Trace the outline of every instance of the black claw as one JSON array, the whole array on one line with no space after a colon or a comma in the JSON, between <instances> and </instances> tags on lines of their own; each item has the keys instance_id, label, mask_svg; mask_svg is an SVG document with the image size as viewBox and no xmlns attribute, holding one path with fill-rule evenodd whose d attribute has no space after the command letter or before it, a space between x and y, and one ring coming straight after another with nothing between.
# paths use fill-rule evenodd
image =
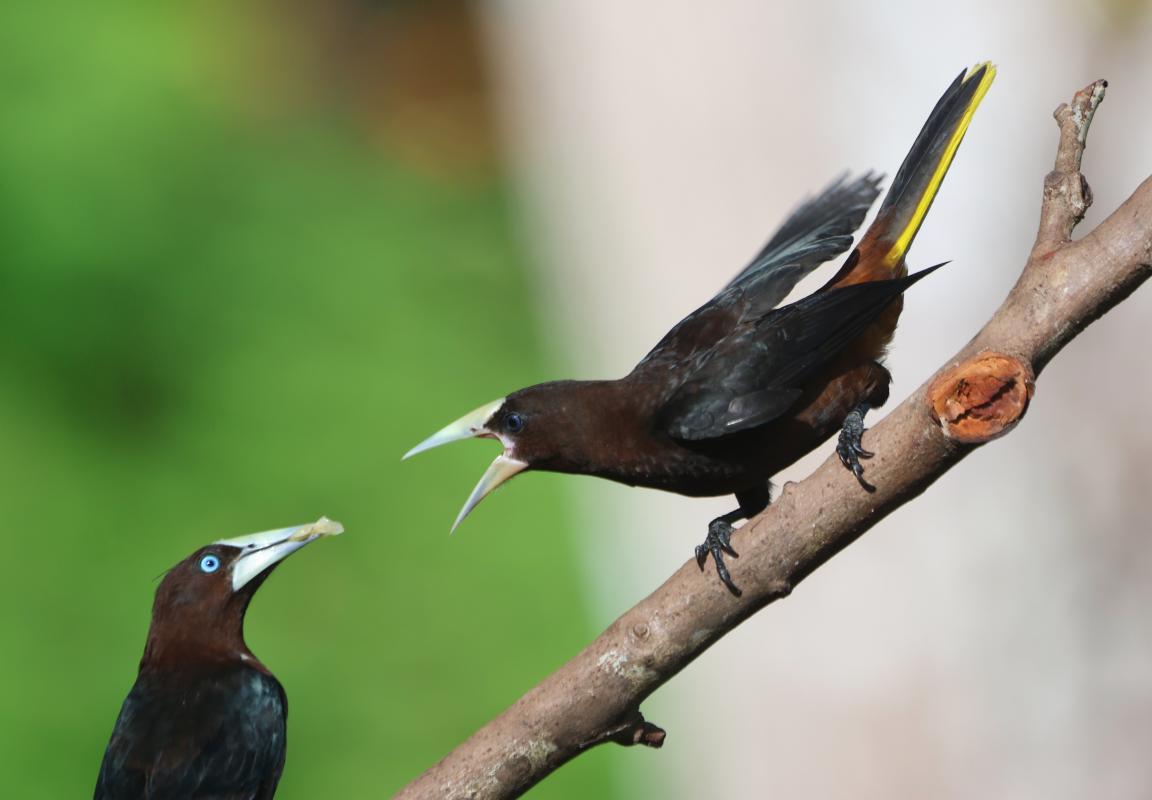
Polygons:
<instances>
[{"instance_id":1,"label":"black claw","mask_svg":"<svg viewBox=\"0 0 1152 800\"><path fill-rule=\"evenodd\" d=\"M864 489L870 492L875 491L875 487L867 482L863 477L863 467L860 462L861 458L867 459L874 456L873 452L866 450L862 447L862 436L867 429L863 426L864 415L870 406L866 404L862 404L851 411L846 418L839 436L836 451L844 467L850 470Z\"/></svg>"},{"instance_id":2,"label":"black claw","mask_svg":"<svg viewBox=\"0 0 1152 800\"><path fill-rule=\"evenodd\" d=\"M695 548L695 555L699 567L702 571L710 554L715 564L717 573L719 578L733 595L738 597L743 593L732 580L724 560L724 554L738 559L738 554L731 545L730 539L734 529L728 521L721 518L712 521L709 526L709 531L704 542Z\"/></svg>"}]
</instances>

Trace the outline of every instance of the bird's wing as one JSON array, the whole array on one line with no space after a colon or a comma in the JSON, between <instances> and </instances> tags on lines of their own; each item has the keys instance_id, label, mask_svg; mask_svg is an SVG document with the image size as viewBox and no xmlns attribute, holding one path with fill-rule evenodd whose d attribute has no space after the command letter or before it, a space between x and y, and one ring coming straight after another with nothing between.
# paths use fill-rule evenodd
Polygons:
<instances>
[{"instance_id":1,"label":"bird's wing","mask_svg":"<svg viewBox=\"0 0 1152 800\"><path fill-rule=\"evenodd\" d=\"M762 312L777 306L800 280L821 264L848 250L853 241L853 233L862 223L870 207L880 193L881 176L869 172L850 181L847 173L834 181L818 194L797 207L756 256L725 288L740 287L746 295L755 298L755 306Z\"/></svg>"},{"instance_id":2,"label":"bird's wing","mask_svg":"<svg viewBox=\"0 0 1152 800\"><path fill-rule=\"evenodd\" d=\"M784 414L801 397L805 380L853 341L895 298L916 281L933 271L934 267L905 278L871 282L821 292L744 323L695 361L694 371L683 379L658 416L660 427L672 437L685 440L713 439L762 425Z\"/></svg>"},{"instance_id":3,"label":"bird's wing","mask_svg":"<svg viewBox=\"0 0 1152 800\"><path fill-rule=\"evenodd\" d=\"M746 311L747 299L737 286L727 290L677 323L635 367L632 374L661 373L667 378L669 370L678 370L684 373L691 373L700 357L706 357L710 349L718 341L729 335L738 324Z\"/></svg>"},{"instance_id":4,"label":"bird's wing","mask_svg":"<svg viewBox=\"0 0 1152 800\"><path fill-rule=\"evenodd\" d=\"M800 280L820 264L841 254L852 245L852 232L859 227L879 192L880 177L868 173L853 180L843 176L797 207L751 262L723 289L706 304L686 317L664 336L636 367L637 372L678 368L705 353L719 341L733 332L742 320L760 316L776 306Z\"/></svg>"},{"instance_id":5,"label":"bird's wing","mask_svg":"<svg viewBox=\"0 0 1152 800\"><path fill-rule=\"evenodd\" d=\"M286 743L286 699L280 684L271 676L253 669L243 668L212 681L205 681L189 689L138 682L123 705L103 762L94 799L101 800L131 796L156 800L173 797L210 797L216 800L264 800L272 797L283 768Z\"/></svg>"},{"instance_id":6,"label":"bird's wing","mask_svg":"<svg viewBox=\"0 0 1152 800\"><path fill-rule=\"evenodd\" d=\"M139 683L130 693L123 703L100 767L93 800L114 800L127 797L137 798L144 797L144 788L147 777L145 765L136 756L138 736L131 731L147 708L147 700L139 690Z\"/></svg>"}]
</instances>

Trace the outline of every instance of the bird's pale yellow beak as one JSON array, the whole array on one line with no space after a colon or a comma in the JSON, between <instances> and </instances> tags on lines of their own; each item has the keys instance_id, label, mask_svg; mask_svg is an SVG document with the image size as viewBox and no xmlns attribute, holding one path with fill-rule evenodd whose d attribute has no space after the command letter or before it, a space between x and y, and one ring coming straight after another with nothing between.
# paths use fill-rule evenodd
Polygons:
<instances>
[{"instance_id":1,"label":"bird's pale yellow beak","mask_svg":"<svg viewBox=\"0 0 1152 800\"><path fill-rule=\"evenodd\" d=\"M513 476L527 468L528 463L501 454L492 463L486 471L470 495L453 524L450 533L454 531L463 520L484 497Z\"/></svg>"},{"instance_id":2,"label":"bird's pale yellow beak","mask_svg":"<svg viewBox=\"0 0 1152 800\"><path fill-rule=\"evenodd\" d=\"M496 438L494 434L485 427L490 418L503 404L506 399L502 398L474 410L446 426L411 449L401 459L405 460L414 455L444 444L469 438L488 437Z\"/></svg>"},{"instance_id":3,"label":"bird's pale yellow beak","mask_svg":"<svg viewBox=\"0 0 1152 800\"><path fill-rule=\"evenodd\" d=\"M309 524L268 531L214 542L223 545L238 548L242 551L232 565L232 585L234 591L238 591L261 573L307 544L320 538L340 534L344 529L340 523L321 517L318 521Z\"/></svg>"},{"instance_id":4,"label":"bird's pale yellow beak","mask_svg":"<svg viewBox=\"0 0 1152 800\"><path fill-rule=\"evenodd\" d=\"M509 455L509 445L498 434L487 427L487 423L506 401L504 397L474 410L435 433L407 452L402 460L419 453L444 444L469 438L499 438L505 446L505 452L495 459L481 478L461 510L451 528L452 532L484 497L510 478L527 468L528 464Z\"/></svg>"}]
</instances>

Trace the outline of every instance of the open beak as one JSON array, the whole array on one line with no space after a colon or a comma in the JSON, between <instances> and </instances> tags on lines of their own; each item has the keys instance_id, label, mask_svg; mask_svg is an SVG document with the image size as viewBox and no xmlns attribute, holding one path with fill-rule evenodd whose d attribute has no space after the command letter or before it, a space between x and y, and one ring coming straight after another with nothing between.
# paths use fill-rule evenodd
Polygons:
<instances>
[{"instance_id":1,"label":"open beak","mask_svg":"<svg viewBox=\"0 0 1152 800\"><path fill-rule=\"evenodd\" d=\"M502 438L487 427L487 423L505 402L505 397L476 409L455 421L423 441L405 454L402 460L429 449L451 442L471 438ZM510 478L527 468L527 463L508 456L508 443L504 442L507 451L495 459L484 474L461 510L451 528L452 532L484 497Z\"/></svg>"},{"instance_id":2,"label":"open beak","mask_svg":"<svg viewBox=\"0 0 1152 800\"><path fill-rule=\"evenodd\" d=\"M528 463L501 454L492 463L486 471L468 498L452 526L450 533L454 531L463 520L484 497L510 478L527 468Z\"/></svg>"},{"instance_id":3,"label":"open beak","mask_svg":"<svg viewBox=\"0 0 1152 800\"><path fill-rule=\"evenodd\" d=\"M320 538L343 533L343 526L339 523L322 517L314 523L269 531L218 541L217 544L239 548L243 551L232 564L232 589L236 592L259 575L305 545Z\"/></svg>"},{"instance_id":4,"label":"open beak","mask_svg":"<svg viewBox=\"0 0 1152 800\"><path fill-rule=\"evenodd\" d=\"M505 402L504 397L472 411L442 429L426 439L407 452L401 459L405 460L414 455L444 444L469 438L478 438L485 437L496 438L494 434L486 428L486 424L492 416Z\"/></svg>"}]
</instances>

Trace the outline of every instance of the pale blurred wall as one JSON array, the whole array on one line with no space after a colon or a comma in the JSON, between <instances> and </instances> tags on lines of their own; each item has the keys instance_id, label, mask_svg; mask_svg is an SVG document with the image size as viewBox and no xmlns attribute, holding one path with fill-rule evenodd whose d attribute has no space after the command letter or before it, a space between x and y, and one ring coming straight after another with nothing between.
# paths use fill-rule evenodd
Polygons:
<instances>
[{"instance_id":1,"label":"pale blurred wall","mask_svg":"<svg viewBox=\"0 0 1152 800\"><path fill-rule=\"evenodd\" d=\"M937 97L960 68L989 57L1001 69L911 254L914 267L952 259L953 264L911 293L889 363L900 400L972 335L1013 284L1033 239L1042 180L1055 150L1054 106L1097 76L1113 82L1092 134L1085 169L1098 201L1087 222L1099 220L1152 171L1152 26L1138 4L773 2L547 3L511 0L484 4L490 48L504 96L507 151L519 173L522 227L539 267L538 298L551 330L556 378L622 375L679 318L708 297L744 263L794 203L844 169L894 171ZM1143 503L1150 487L1152 291L1147 288L1076 341L1043 375L1028 419L1014 434L976 454L808 580L793 596L744 625L643 705L647 716L670 729L665 750L621 755L621 778L641 797L1137 797L1152 794L1152 539ZM565 480L583 508L589 590L605 625L690 557L711 516L729 509L731 501L696 501L584 479ZM832 451L828 446L781 477L798 480Z\"/></svg>"}]
</instances>

